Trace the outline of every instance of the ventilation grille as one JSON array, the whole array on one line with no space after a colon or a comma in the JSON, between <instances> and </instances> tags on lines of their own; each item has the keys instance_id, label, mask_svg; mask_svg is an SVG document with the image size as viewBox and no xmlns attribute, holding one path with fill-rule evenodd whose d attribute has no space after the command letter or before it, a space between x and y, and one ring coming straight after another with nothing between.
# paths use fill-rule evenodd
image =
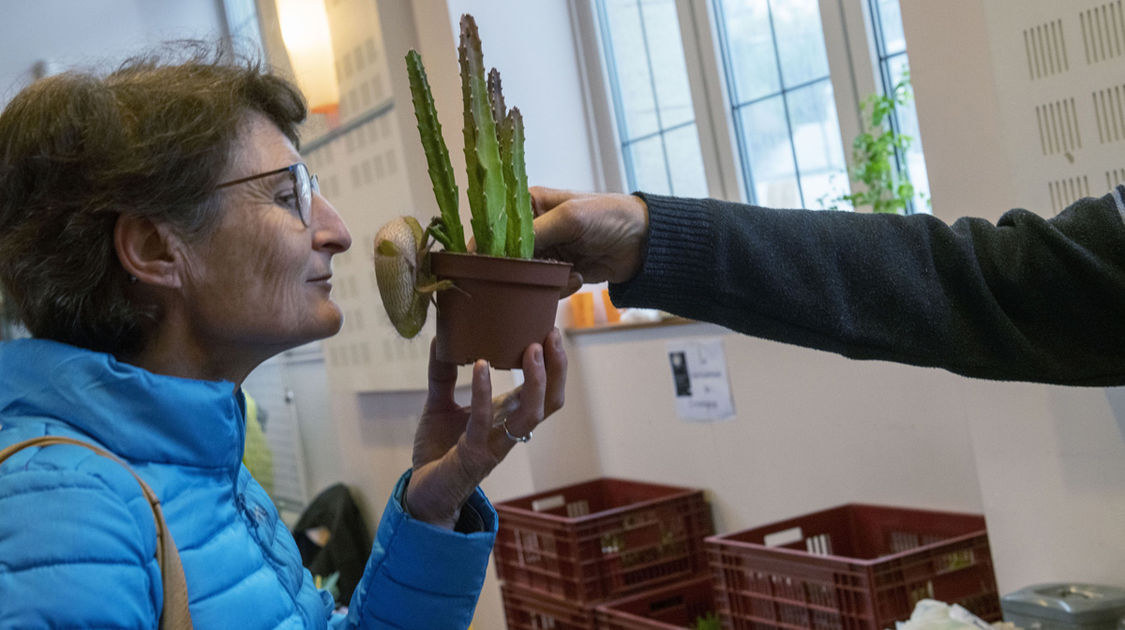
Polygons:
<instances>
[{"instance_id":1,"label":"ventilation grille","mask_svg":"<svg viewBox=\"0 0 1125 630\"><path fill-rule=\"evenodd\" d=\"M1049 192L1053 209L1057 213L1078 199L1090 196L1088 178L1084 175L1075 177L1065 178L1059 180L1048 182Z\"/></svg>"},{"instance_id":2,"label":"ventilation grille","mask_svg":"<svg viewBox=\"0 0 1125 630\"><path fill-rule=\"evenodd\" d=\"M1099 139L1103 144L1125 140L1125 86L1120 85L1093 92L1092 95L1099 135Z\"/></svg>"},{"instance_id":3,"label":"ventilation grille","mask_svg":"<svg viewBox=\"0 0 1125 630\"><path fill-rule=\"evenodd\" d=\"M1125 168L1119 168L1117 169L1107 170L1105 174L1106 176L1106 186L1107 190L1111 190L1118 185L1125 184Z\"/></svg>"},{"instance_id":4,"label":"ventilation grille","mask_svg":"<svg viewBox=\"0 0 1125 630\"><path fill-rule=\"evenodd\" d=\"M1073 97L1035 107L1036 112L1043 155L1067 154L1081 148L1082 144L1075 105L1075 101Z\"/></svg>"},{"instance_id":5,"label":"ventilation grille","mask_svg":"<svg viewBox=\"0 0 1125 630\"><path fill-rule=\"evenodd\" d=\"M1087 64L1099 63L1125 54L1125 17L1122 0L1117 0L1079 13L1080 22Z\"/></svg>"},{"instance_id":6,"label":"ventilation grille","mask_svg":"<svg viewBox=\"0 0 1125 630\"><path fill-rule=\"evenodd\" d=\"M1030 80L1035 80L1063 72L1069 69L1069 64L1063 32L1062 20L1058 19L1050 22L1026 29L1023 33Z\"/></svg>"}]
</instances>

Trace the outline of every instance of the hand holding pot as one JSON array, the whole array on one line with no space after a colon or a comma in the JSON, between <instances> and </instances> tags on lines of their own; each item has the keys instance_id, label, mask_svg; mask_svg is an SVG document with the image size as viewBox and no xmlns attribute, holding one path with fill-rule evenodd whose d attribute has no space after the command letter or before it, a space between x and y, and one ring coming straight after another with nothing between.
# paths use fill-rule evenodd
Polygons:
<instances>
[{"instance_id":1,"label":"hand holding pot","mask_svg":"<svg viewBox=\"0 0 1125 630\"><path fill-rule=\"evenodd\" d=\"M429 370L429 392L414 441L413 470L406 495L406 508L414 518L450 529L457 523L462 506L479 484L522 438L528 436L535 427L563 404L567 361L558 329L554 329L542 344L531 344L523 353L524 384L502 396L493 399L488 363L482 360L473 365L471 405L467 407L458 405L454 398L457 373L456 365L438 360L431 343Z\"/></svg>"},{"instance_id":2,"label":"hand holding pot","mask_svg":"<svg viewBox=\"0 0 1125 630\"><path fill-rule=\"evenodd\" d=\"M648 228L648 213L646 204L639 197L623 194L586 194L541 187L531 187L531 194L534 213L535 257L569 262L574 264L566 294L574 293L584 282L623 282L632 278L641 267Z\"/></svg>"}]
</instances>

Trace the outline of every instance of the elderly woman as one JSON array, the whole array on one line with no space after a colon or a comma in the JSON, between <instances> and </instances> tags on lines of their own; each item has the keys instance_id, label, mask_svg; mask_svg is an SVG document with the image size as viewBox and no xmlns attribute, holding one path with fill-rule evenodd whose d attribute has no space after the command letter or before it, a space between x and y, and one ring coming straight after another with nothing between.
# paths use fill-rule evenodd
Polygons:
<instances>
[{"instance_id":1,"label":"elderly woman","mask_svg":"<svg viewBox=\"0 0 1125 630\"><path fill-rule=\"evenodd\" d=\"M106 77L70 73L37 82L17 96L0 116L0 279L34 338L0 344L0 448L43 435L67 436L102 447L126 461L158 496L182 562L193 621L197 628L327 627L466 628L473 615L498 519L477 485L523 436L562 404L566 362L557 330L523 354L524 385L503 404L506 422L495 427L488 365L481 360L473 368L470 408L454 403L456 367L430 358L428 396L416 434L413 468L403 475L383 512L371 557L345 617L332 615L332 598L315 587L272 503L240 463L244 437L244 400L238 386L256 365L279 352L338 332L342 313L330 298L333 256L350 247L352 238L297 152L297 127L307 113L296 88L251 63L195 53L189 61L133 60ZM121 465L74 444L22 449L0 466L0 627L149 628L157 626L164 602L153 517L137 483Z\"/></svg>"}]
</instances>

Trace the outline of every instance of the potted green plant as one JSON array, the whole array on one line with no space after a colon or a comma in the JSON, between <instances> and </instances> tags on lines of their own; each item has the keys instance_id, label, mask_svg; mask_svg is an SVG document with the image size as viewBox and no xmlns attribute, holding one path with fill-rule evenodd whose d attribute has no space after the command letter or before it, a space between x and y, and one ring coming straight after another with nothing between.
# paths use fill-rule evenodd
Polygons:
<instances>
[{"instance_id":1,"label":"potted green plant","mask_svg":"<svg viewBox=\"0 0 1125 630\"><path fill-rule=\"evenodd\" d=\"M439 213L425 229L414 217L400 217L381 227L375 238L375 271L384 306L397 331L406 338L415 336L425 322L430 302L436 295L437 317L437 355L443 360L464 365L482 357L498 368L520 368L523 349L532 342L541 342L553 327L558 298L569 277L570 263L532 259L534 247L533 216L524 160L524 125L518 108L508 108L504 101L499 73L494 67L486 77L478 29L471 15L462 15L458 51L462 92L464 149L468 179L467 193L475 251L469 253L458 207L458 189L421 57L412 49L406 56L413 106ZM435 241L443 246L442 252L429 250Z\"/></svg>"},{"instance_id":2,"label":"potted green plant","mask_svg":"<svg viewBox=\"0 0 1125 630\"><path fill-rule=\"evenodd\" d=\"M900 172L895 166L895 151L907 151L913 141L913 137L897 132L888 122L896 106L908 103L911 97L909 73L904 73L889 94L873 93L862 103L861 108L867 119L866 129L855 138L852 149L851 178L865 185L862 191L841 195L831 200L835 202L846 201L856 208L869 206L874 213L904 213L915 194L915 190L906 173Z\"/></svg>"}]
</instances>

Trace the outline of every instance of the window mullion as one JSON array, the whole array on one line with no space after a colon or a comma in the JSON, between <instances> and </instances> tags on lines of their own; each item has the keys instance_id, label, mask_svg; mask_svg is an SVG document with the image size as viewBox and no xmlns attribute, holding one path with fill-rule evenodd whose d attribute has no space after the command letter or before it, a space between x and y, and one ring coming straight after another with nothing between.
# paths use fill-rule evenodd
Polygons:
<instances>
[{"instance_id":1,"label":"window mullion","mask_svg":"<svg viewBox=\"0 0 1125 630\"><path fill-rule=\"evenodd\" d=\"M591 147L591 159L598 190L615 192L626 191L628 179L625 154L618 143L620 122L616 110L611 82L602 61L610 58L609 52L605 47L604 38L599 34L601 21L598 17L594 0L575 0L567 3L579 58L579 70L582 77L582 84L588 92L586 97L587 125L595 145Z\"/></svg>"},{"instance_id":2,"label":"window mullion","mask_svg":"<svg viewBox=\"0 0 1125 630\"><path fill-rule=\"evenodd\" d=\"M697 131L700 142L709 195L715 198L734 201L746 201L747 197L740 174L736 134L732 111L727 107L726 82L722 66L712 3L695 0L676 0L676 5L688 74Z\"/></svg>"},{"instance_id":3,"label":"window mullion","mask_svg":"<svg viewBox=\"0 0 1125 630\"><path fill-rule=\"evenodd\" d=\"M866 0L819 0L839 122L842 144L849 167L854 166L850 149L858 135L863 133L865 125L860 105L867 95L874 93L882 81L878 73L878 54L873 39L867 36L868 30L874 25L867 9ZM854 191L861 188L862 183L853 180L850 187Z\"/></svg>"},{"instance_id":4,"label":"window mullion","mask_svg":"<svg viewBox=\"0 0 1125 630\"><path fill-rule=\"evenodd\" d=\"M774 60L777 66L778 77L780 82L782 106L785 118L793 167L793 172L796 183L797 196L801 206L805 205L803 189L801 185L801 175L795 143L788 96L790 91L786 83L785 75L782 67L780 50L777 41L777 35L773 15L773 8L768 0L767 1L767 12L770 29L770 35L774 51Z\"/></svg>"}]
</instances>

